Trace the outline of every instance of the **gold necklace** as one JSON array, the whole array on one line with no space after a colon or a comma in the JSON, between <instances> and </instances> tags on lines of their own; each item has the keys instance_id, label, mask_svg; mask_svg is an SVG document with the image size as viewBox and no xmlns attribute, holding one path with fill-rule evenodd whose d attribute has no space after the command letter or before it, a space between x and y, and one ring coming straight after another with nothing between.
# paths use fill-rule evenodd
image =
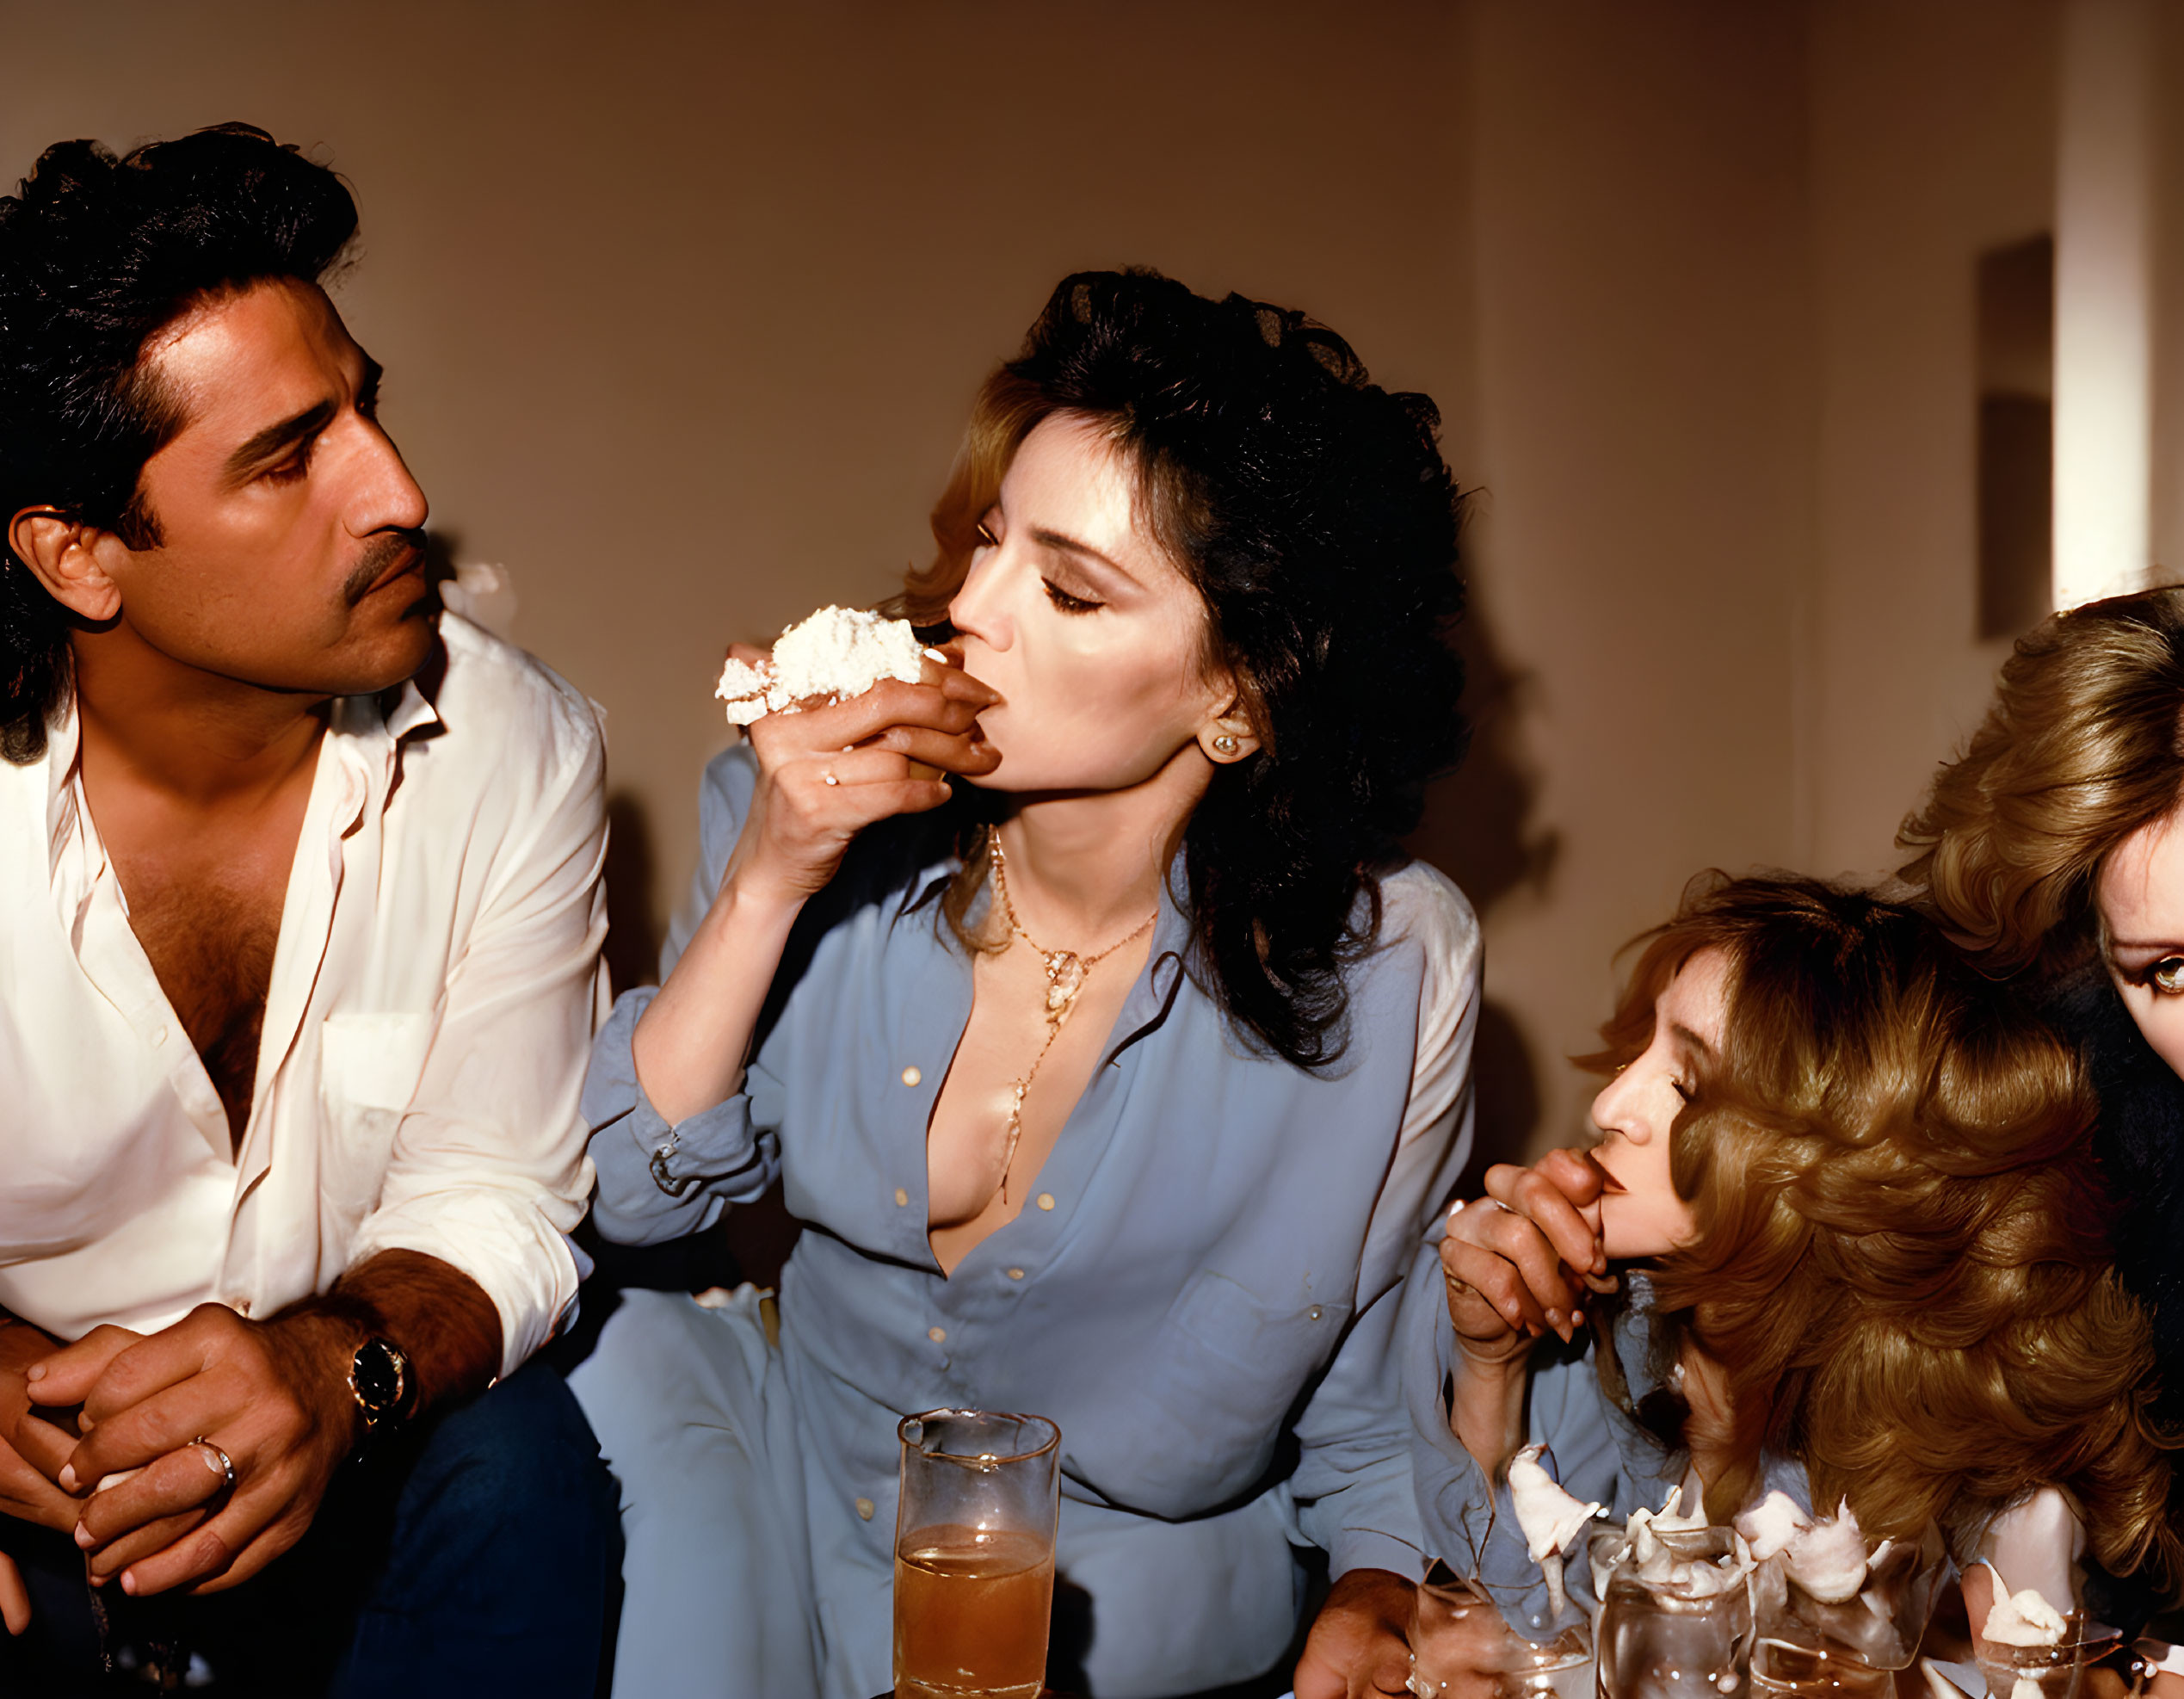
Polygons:
<instances>
[{"instance_id":1,"label":"gold necklace","mask_svg":"<svg viewBox=\"0 0 2184 1699\"><path fill-rule=\"evenodd\" d=\"M1048 1025L1046 1035L1027 1072L1013 1084L999 1195L1004 1205L1009 1201L1008 1182L1021 1134L1021 1109L1029 1087L1067 1019L1092 967L1147 932L1157 919L1157 909L1128 935L1089 956L1066 950L1047 951L1031 937L1016 916L1008 892L1003 854L996 829L989 833L990 865L996 893L1013 937L1021 936L1042 960L1047 982L1044 1011Z\"/></svg>"}]
</instances>

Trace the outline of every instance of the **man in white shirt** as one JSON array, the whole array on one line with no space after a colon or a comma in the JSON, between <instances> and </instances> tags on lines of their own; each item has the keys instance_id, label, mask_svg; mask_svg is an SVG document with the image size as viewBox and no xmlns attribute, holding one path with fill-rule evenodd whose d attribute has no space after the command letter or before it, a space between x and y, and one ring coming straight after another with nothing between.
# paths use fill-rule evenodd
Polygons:
<instances>
[{"instance_id":1,"label":"man in white shirt","mask_svg":"<svg viewBox=\"0 0 2184 1699\"><path fill-rule=\"evenodd\" d=\"M0 1674L62 1679L82 1626L166 1659L207 1659L231 1689L591 1693L614 1537L612 1491L565 1387L530 1357L573 1304L579 1270L567 1240L591 1186L577 1100L600 988L602 748L594 709L545 668L453 617L436 618L422 547L426 501L374 417L378 374L318 287L355 232L355 207L339 179L256 132L228 126L114 158L89 142L58 145L0 216Z\"/></svg>"}]
</instances>

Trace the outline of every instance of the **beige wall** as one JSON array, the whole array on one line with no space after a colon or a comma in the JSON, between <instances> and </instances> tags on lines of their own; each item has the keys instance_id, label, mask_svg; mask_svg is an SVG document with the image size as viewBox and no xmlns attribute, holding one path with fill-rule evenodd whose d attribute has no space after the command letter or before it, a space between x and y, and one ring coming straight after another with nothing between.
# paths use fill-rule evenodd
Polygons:
<instances>
[{"instance_id":1,"label":"beige wall","mask_svg":"<svg viewBox=\"0 0 2184 1699\"><path fill-rule=\"evenodd\" d=\"M1832 0L1813 9L1810 78L1817 436L1814 571L1807 595L1810 695L1804 737L1807 819L1796 858L1817 872L1872 874L1893 865L1893 833L1941 760L1976 724L2008 644L1976 639L1974 263L1981 250L2053 228L2056 8L2046 0L1934 0L1910 8L1880 0Z\"/></svg>"},{"instance_id":2,"label":"beige wall","mask_svg":"<svg viewBox=\"0 0 2184 1699\"><path fill-rule=\"evenodd\" d=\"M1667 3L1643 8L1479 6L1471 37L1478 453L1471 474L1484 483L1475 566L1481 623L1520 677L1511 718L1481 753L1511 751L1533 780L1528 831L1546 846L1534 875L1488 910L1489 997L1524 1040L1524 1054L1487 1053L1499 1072L1482 1082L1490 1103L1530 1077L1540 1135L1561 1143L1577 1137L1589 1088L1561 1059L1586 1047L1612 994L1611 950L1666 914L1688 876L1704 867L1786 862L1791 855L1791 590L1810 533L1799 14L1796 9ZM1440 817L1459 848L1473 823L1452 808ZM1490 775L1484 768L1454 786L1456 797Z\"/></svg>"},{"instance_id":3,"label":"beige wall","mask_svg":"<svg viewBox=\"0 0 2184 1699\"><path fill-rule=\"evenodd\" d=\"M130 140L242 115L329 158L358 186L366 247L340 301L390 373L386 410L461 559L506 562L520 596L513 633L608 705L620 833L620 951L626 966L689 868L696 770L725 738L707 691L724 642L765 634L823 599L871 600L914 555L972 389L1066 269L1135 262L1307 307L1350 337L1379 376L1441 401L1451 460L1480 494L1471 534L1482 738L1473 765L1439 794L1418 846L1468 883L1488 917L1490 1001L1481 1084L1497 1142L1574 1136L1585 1094L1557 1058L1584 1045L1610 994L1609 954L1706 864L1875 868L1928 769L1978 708L1995 655L1971 640L1971 255L2042 224L2051 188L2052 0L1848 0L1314 3L704 7L382 3L340 9L236 1L180 7L128 3L5 22L12 92L0 112L0 173L62 135Z\"/></svg>"}]
</instances>

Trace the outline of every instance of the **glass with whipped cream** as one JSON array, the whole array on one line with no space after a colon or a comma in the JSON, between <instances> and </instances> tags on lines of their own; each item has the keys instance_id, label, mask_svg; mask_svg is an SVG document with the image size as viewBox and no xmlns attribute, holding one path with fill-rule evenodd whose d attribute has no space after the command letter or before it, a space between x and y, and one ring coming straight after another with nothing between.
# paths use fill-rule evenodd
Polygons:
<instances>
[{"instance_id":1,"label":"glass with whipped cream","mask_svg":"<svg viewBox=\"0 0 2184 1699\"><path fill-rule=\"evenodd\" d=\"M1537 1588L1498 1588L1477 1578L1461 1579L1445 1563L1436 1560L1415 1593L1409 1635L1411 1659L1409 1689L1421 1699L1588 1699L1593 1685L1592 1643L1588 1619L1567 1597L1547 1600Z\"/></svg>"},{"instance_id":2,"label":"glass with whipped cream","mask_svg":"<svg viewBox=\"0 0 2184 1699\"><path fill-rule=\"evenodd\" d=\"M1887 1699L1895 1671L1909 1666L1923 1635L1936 1585L1946 1565L1939 1532L1930 1527L1919 1540L1868 1539L1846 1502L1832 1516L1811 1514L1777 1491L1736 1521L1757 1566L1752 1585L1756 1628L1751 1673L1755 1690L1770 1699Z\"/></svg>"},{"instance_id":3,"label":"glass with whipped cream","mask_svg":"<svg viewBox=\"0 0 2184 1699\"><path fill-rule=\"evenodd\" d=\"M1517 1451L1504 1468L1498 1514L1512 1514L1524 1538L1521 1548L1494 1538L1490 1523L1484 1547L1464 1553L1469 1572L1464 1577L1437 1559L1414 1596L1410 1690L1424 1699L1460 1696L1471 1699L1584 1699L1593 1684L1590 1618L1564 1584L1564 1554L1578 1548L1601 1505L1576 1500L1555 1480L1543 1444Z\"/></svg>"},{"instance_id":4,"label":"glass with whipped cream","mask_svg":"<svg viewBox=\"0 0 2184 1699\"><path fill-rule=\"evenodd\" d=\"M1998 1581L1996 1600L1974 1641L1975 1658L1993 1699L2077 1699L2087 1670L2117 1649L2120 1636L2116 1630L2089 1622L2082 1609L2059 1609L2033 1588L2004 1595Z\"/></svg>"},{"instance_id":5,"label":"glass with whipped cream","mask_svg":"<svg viewBox=\"0 0 2184 1699\"><path fill-rule=\"evenodd\" d=\"M1598 1691L1602 1699L1722 1699L1742 1693L1748 1675L1752 1637L1752 1618L1746 1579L1749 1566L1738 1560L1731 1529L1710 1527L1647 1529L1639 1540L1624 1527L1602 1528L1591 1535L1588 1554L1601 1605L1595 1628Z\"/></svg>"}]
</instances>

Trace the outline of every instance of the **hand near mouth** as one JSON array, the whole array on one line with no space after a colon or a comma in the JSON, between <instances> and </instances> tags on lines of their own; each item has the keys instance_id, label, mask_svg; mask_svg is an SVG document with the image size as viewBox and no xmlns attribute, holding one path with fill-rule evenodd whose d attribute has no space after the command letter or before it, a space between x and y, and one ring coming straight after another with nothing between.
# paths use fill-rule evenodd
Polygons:
<instances>
[{"instance_id":1,"label":"hand near mouth","mask_svg":"<svg viewBox=\"0 0 2184 1699\"><path fill-rule=\"evenodd\" d=\"M1530 1167L1496 1164L1486 1175L1487 1196L1452 1210L1441 1253L1451 1314L1459 1348L1468 1358L1482 1364L1505 1365L1528 1351L1531 1344L1550 1331L1567 1343L1574 1339L1589 1294L1614 1290L1601 1239L1600 1198L1615 1185L1611 1176L1589 1152L1559 1149Z\"/></svg>"}]
</instances>

